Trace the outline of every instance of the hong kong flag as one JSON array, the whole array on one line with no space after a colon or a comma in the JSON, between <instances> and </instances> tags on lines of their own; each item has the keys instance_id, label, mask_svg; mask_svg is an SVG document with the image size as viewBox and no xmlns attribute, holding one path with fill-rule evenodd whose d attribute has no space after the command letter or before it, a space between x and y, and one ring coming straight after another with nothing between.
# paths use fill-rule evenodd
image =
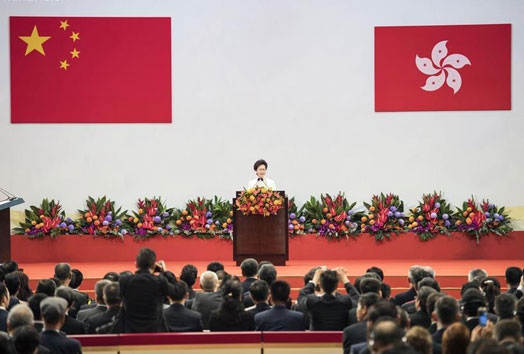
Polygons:
<instances>
[{"instance_id":1,"label":"hong kong flag","mask_svg":"<svg viewBox=\"0 0 524 354\"><path fill-rule=\"evenodd\" d=\"M511 110L511 24L506 24L484 25L418 26L390 27L375 27L375 112L396 111L437 111L460 110Z\"/></svg>"},{"instance_id":2,"label":"hong kong flag","mask_svg":"<svg viewBox=\"0 0 524 354\"><path fill-rule=\"evenodd\" d=\"M171 123L171 18L119 18L75 17L10 17L11 101L11 123Z\"/></svg>"}]
</instances>

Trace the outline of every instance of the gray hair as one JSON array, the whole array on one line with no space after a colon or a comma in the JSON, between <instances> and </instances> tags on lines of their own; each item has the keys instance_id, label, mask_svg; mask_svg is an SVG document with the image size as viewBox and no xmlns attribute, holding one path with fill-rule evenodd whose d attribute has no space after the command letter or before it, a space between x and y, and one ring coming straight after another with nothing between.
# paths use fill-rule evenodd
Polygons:
<instances>
[{"instance_id":1,"label":"gray hair","mask_svg":"<svg viewBox=\"0 0 524 354\"><path fill-rule=\"evenodd\" d=\"M7 321L10 330L13 330L17 328L26 325L34 326L34 320L33 313L27 305L23 304L18 304L11 309L8 314Z\"/></svg>"},{"instance_id":2,"label":"gray hair","mask_svg":"<svg viewBox=\"0 0 524 354\"><path fill-rule=\"evenodd\" d=\"M218 282L218 277L216 273L211 271L206 271L201 274L200 279L200 284L203 290L206 291L214 291Z\"/></svg>"},{"instance_id":3,"label":"gray hair","mask_svg":"<svg viewBox=\"0 0 524 354\"><path fill-rule=\"evenodd\" d=\"M95 288L96 300L98 302L103 302L104 295L103 292L105 286L111 283L111 281L104 279L102 279L95 284Z\"/></svg>"},{"instance_id":4,"label":"gray hair","mask_svg":"<svg viewBox=\"0 0 524 354\"><path fill-rule=\"evenodd\" d=\"M479 281L488 276L488 272L483 269L477 268L469 271L468 276L468 281L470 282L474 280L478 280Z\"/></svg>"}]
</instances>

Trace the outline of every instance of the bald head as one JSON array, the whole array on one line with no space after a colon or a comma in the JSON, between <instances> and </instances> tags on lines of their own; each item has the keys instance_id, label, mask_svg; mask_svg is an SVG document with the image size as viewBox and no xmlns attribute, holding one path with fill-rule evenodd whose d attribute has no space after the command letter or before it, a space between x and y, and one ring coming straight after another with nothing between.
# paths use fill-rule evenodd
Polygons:
<instances>
[{"instance_id":1,"label":"bald head","mask_svg":"<svg viewBox=\"0 0 524 354\"><path fill-rule=\"evenodd\" d=\"M216 273L211 271L206 271L201 274L200 279L200 285L202 289L206 292L214 292L216 289L218 282L218 277Z\"/></svg>"},{"instance_id":2,"label":"bald head","mask_svg":"<svg viewBox=\"0 0 524 354\"><path fill-rule=\"evenodd\" d=\"M373 330L373 346L374 352L381 352L385 350L390 349L401 343L404 336L404 332L402 328L392 319L387 319L378 322L375 326Z\"/></svg>"},{"instance_id":3,"label":"bald head","mask_svg":"<svg viewBox=\"0 0 524 354\"><path fill-rule=\"evenodd\" d=\"M33 326L34 322L33 318L33 314L31 310L27 305L23 304L18 304L12 308L9 312L7 319L7 324L8 332L10 333L19 327L27 325Z\"/></svg>"}]
</instances>

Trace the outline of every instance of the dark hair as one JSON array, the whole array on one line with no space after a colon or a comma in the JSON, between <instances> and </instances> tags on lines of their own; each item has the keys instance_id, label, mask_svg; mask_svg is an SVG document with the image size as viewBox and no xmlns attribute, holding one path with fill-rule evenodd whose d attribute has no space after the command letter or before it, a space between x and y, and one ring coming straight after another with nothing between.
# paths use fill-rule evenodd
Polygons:
<instances>
[{"instance_id":1,"label":"dark hair","mask_svg":"<svg viewBox=\"0 0 524 354\"><path fill-rule=\"evenodd\" d=\"M408 345L403 343L395 346L394 347L383 352L383 354L423 354L422 350L414 349L414 345L410 343L410 345ZM431 345L431 341L430 344L430 348L432 348ZM416 343L415 345L419 344L420 343Z\"/></svg>"},{"instance_id":2,"label":"dark hair","mask_svg":"<svg viewBox=\"0 0 524 354\"><path fill-rule=\"evenodd\" d=\"M9 293L9 291L7 287L4 283L0 283L0 301L5 295L6 297Z\"/></svg>"},{"instance_id":3,"label":"dark hair","mask_svg":"<svg viewBox=\"0 0 524 354\"><path fill-rule=\"evenodd\" d=\"M478 281L474 280L474 281L464 283L461 288L461 292L460 293L462 297L466 291L470 289L474 289L479 290L480 288L480 284Z\"/></svg>"},{"instance_id":4,"label":"dark hair","mask_svg":"<svg viewBox=\"0 0 524 354\"><path fill-rule=\"evenodd\" d=\"M339 281L337 272L334 270L325 270L320 276L320 285L324 291L326 293L330 293L334 292L337 288L338 284Z\"/></svg>"},{"instance_id":5,"label":"dark hair","mask_svg":"<svg viewBox=\"0 0 524 354\"><path fill-rule=\"evenodd\" d=\"M388 316L396 319L398 316L398 311L396 306L390 302L384 300L380 300L368 309L367 317L367 321L374 323L381 317Z\"/></svg>"},{"instance_id":6,"label":"dark hair","mask_svg":"<svg viewBox=\"0 0 524 354\"><path fill-rule=\"evenodd\" d=\"M366 273L370 273L371 272L375 273L379 275L381 281L383 281L384 277L384 273L383 273L382 269L379 268L375 266L372 266L366 270Z\"/></svg>"},{"instance_id":7,"label":"dark hair","mask_svg":"<svg viewBox=\"0 0 524 354\"><path fill-rule=\"evenodd\" d=\"M60 286L60 287L56 289L55 296L58 297L62 298L67 301L67 306L70 307L72 306L75 296L74 297L74 292L71 288L64 286Z\"/></svg>"},{"instance_id":8,"label":"dark hair","mask_svg":"<svg viewBox=\"0 0 524 354\"><path fill-rule=\"evenodd\" d=\"M410 280L411 284L415 286L416 285L423 279L427 277L433 277L433 275L432 274L421 267L415 267L411 269L410 270Z\"/></svg>"},{"instance_id":9,"label":"dark hair","mask_svg":"<svg viewBox=\"0 0 524 354\"><path fill-rule=\"evenodd\" d=\"M255 172L261 165L264 165L267 170L267 168L268 166L266 161L264 159L261 159L257 160L254 164L254 168Z\"/></svg>"},{"instance_id":10,"label":"dark hair","mask_svg":"<svg viewBox=\"0 0 524 354\"><path fill-rule=\"evenodd\" d=\"M173 284L178 281L174 273L170 271L166 271L165 270L164 275L169 284Z\"/></svg>"},{"instance_id":11,"label":"dark hair","mask_svg":"<svg viewBox=\"0 0 524 354\"><path fill-rule=\"evenodd\" d=\"M285 303L288 301L290 292L290 286L288 282L282 280L278 280L273 282L270 286L271 290L271 294L273 301L281 303Z\"/></svg>"},{"instance_id":12,"label":"dark hair","mask_svg":"<svg viewBox=\"0 0 524 354\"><path fill-rule=\"evenodd\" d=\"M36 288L36 293L43 293L47 295L48 296L54 296L54 294L56 290L56 286L55 282L51 279L41 279L38 284Z\"/></svg>"},{"instance_id":13,"label":"dark hair","mask_svg":"<svg viewBox=\"0 0 524 354\"><path fill-rule=\"evenodd\" d=\"M115 272L109 272L104 275L103 279L108 280L114 282L118 282L120 279L120 274L119 274ZM138 264L138 260L137 258L137 262Z\"/></svg>"},{"instance_id":14,"label":"dark hair","mask_svg":"<svg viewBox=\"0 0 524 354\"><path fill-rule=\"evenodd\" d=\"M226 282L232 280L232 275L228 273L223 270L219 270L216 272L219 282L219 287L220 289L224 286Z\"/></svg>"},{"instance_id":15,"label":"dark hair","mask_svg":"<svg viewBox=\"0 0 524 354\"><path fill-rule=\"evenodd\" d=\"M517 302L516 309L517 313L517 317L518 317L522 326L524 326L524 296Z\"/></svg>"},{"instance_id":16,"label":"dark hair","mask_svg":"<svg viewBox=\"0 0 524 354\"><path fill-rule=\"evenodd\" d=\"M241 267L242 275L245 277L252 277L257 275L258 267L258 263L255 259L251 258L246 258L248 259L243 260L240 266Z\"/></svg>"},{"instance_id":17,"label":"dark hair","mask_svg":"<svg viewBox=\"0 0 524 354\"><path fill-rule=\"evenodd\" d=\"M275 281L277 277L277 272L275 267L271 264L265 264L259 269L258 274L258 278L261 280L265 281L270 287L271 283Z\"/></svg>"},{"instance_id":18,"label":"dark hair","mask_svg":"<svg viewBox=\"0 0 524 354\"><path fill-rule=\"evenodd\" d=\"M180 280L175 283L174 283L172 287L169 287L168 292L168 296L174 301L180 301L185 298L185 297L188 292L188 287L185 281L181 280Z\"/></svg>"},{"instance_id":19,"label":"dark hair","mask_svg":"<svg viewBox=\"0 0 524 354\"><path fill-rule=\"evenodd\" d=\"M35 294L29 298L28 302L28 306L29 306L33 313L34 320L41 320L41 317L40 304L42 300L48 297L48 295L44 293L37 293Z\"/></svg>"},{"instance_id":20,"label":"dark hair","mask_svg":"<svg viewBox=\"0 0 524 354\"><path fill-rule=\"evenodd\" d=\"M404 330L398 325L397 321L393 318L383 318L375 324L370 336L374 340L374 345L385 346L393 344L402 344L402 339L404 336ZM383 323L388 322L392 325L387 326Z\"/></svg>"},{"instance_id":21,"label":"dark hair","mask_svg":"<svg viewBox=\"0 0 524 354\"><path fill-rule=\"evenodd\" d=\"M426 312L430 315L434 312L436 307L436 302L442 297L446 295L442 293L432 293L434 294L430 294L426 300Z\"/></svg>"},{"instance_id":22,"label":"dark hair","mask_svg":"<svg viewBox=\"0 0 524 354\"><path fill-rule=\"evenodd\" d=\"M143 248L141 249L140 249L138 254L136 258L136 262L137 266L140 270L148 270L154 267L156 260L156 253L151 249L147 248Z\"/></svg>"},{"instance_id":23,"label":"dark hair","mask_svg":"<svg viewBox=\"0 0 524 354\"><path fill-rule=\"evenodd\" d=\"M116 306L120 304L122 299L121 300L120 293L120 287L118 282L112 282L108 284L103 288L104 299L107 306Z\"/></svg>"},{"instance_id":24,"label":"dark hair","mask_svg":"<svg viewBox=\"0 0 524 354\"><path fill-rule=\"evenodd\" d=\"M457 318L457 315L459 310L457 301L453 297L447 296L443 296L437 300L435 305L437 317L443 326L448 326L455 322Z\"/></svg>"},{"instance_id":25,"label":"dark hair","mask_svg":"<svg viewBox=\"0 0 524 354\"><path fill-rule=\"evenodd\" d=\"M491 338L481 338L469 344L467 352L469 354L511 354L503 345L499 345L497 341Z\"/></svg>"},{"instance_id":26,"label":"dark hair","mask_svg":"<svg viewBox=\"0 0 524 354\"><path fill-rule=\"evenodd\" d=\"M13 331L13 344L18 354L33 354L40 343L40 335L37 330L33 326L29 325L25 325L17 328Z\"/></svg>"},{"instance_id":27,"label":"dark hair","mask_svg":"<svg viewBox=\"0 0 524 354\"><path fill-rule=\"evenodd\" d=\"M54 273L54 277L61 281L62 282L66 280L71 277L71 268L69 264L65 263L58 263L55 267Z\"/></svg>"},{"instance_id":28,"label":"dark hair","mask_svg":"<svg viewBox=\"0 0 524 354\"><path fill-rule=\"evenodd\" d=\"M428 286L434 289L438 292L442 291L441 290L441 289L438 282L432 277L426 277L419 281L416 288L420 288L419 289L424 286Z\"/></svg>"},{"instance_id":29,"label":"dark hair","mask_svg":"<svg viewBox=\"0 0 524 354\"><path fill-rule=\"evenodd\" d=\"M507 319L503 319L498 321L495 325L493 333L496 339L500 342L509 337L513 338L519 344L522 337L521 329L521 325L513 320Z\"/></svg>"},{"instance_id":30,"label":"dark hair","mask_svg":"<svg viewBox=\"0 0 524 354\"><path fill-rule=\"evenodd\" d=\"M11 296L15 295L19 290L20 288L20 280L19 276L15 273L8 273L5 279L5 284L7 287Z\"/></svg>"},{"instance_id":31,"label":"dark hair","mask_svg":"<svg viewBox=\"0 0 524 354\"><path fill-rule=\"evenodd\" d=\"M129 270L125 270L127 271L120 272L119 275L118 273L119 277L128 276L132 276L133 274L133 272Z\"/></svg>"},{"instance_id":32,"label":"dark hair","mask_svg":"<svg viewBox=\"0 0 524 354\"><path fill-rule=\"evenodd\" d=\"M371 306L381 301L381 298L375 293L371 292L369 293L364 294L359 298L358 303L363 307L365 307L369 309Z\"/></svg>"},{"instance_id":33,"label":"dark hair","mask_svg":"<svg viewBox=\"0 0 524 354\"><path fill-rule=\"evenodd\" d=\"M79 288L83 281L83 274L80 270L76 269L72 269L71 271L72 275L71 281L70 281L69 285L72 289L76 289Z\"/></svg>"},{"instance_id":34,"label":"dark hair","mask_svg":"<svg viewBox=\"0 0 524 354\"><path fill-rule=\"evenodd\" d=\"M481 283L481 287L485 295L488 305L489 312L494 313L495 302L495 298L500 294L500 283L497 278L493 277L485 277Z\"/></svg>"},{"instance_id":35,"label":"dark hair","mask_svg":"<svg viewBox=\"0 0 524 354\"><path fill-rule=\"evenodd\" d=\"M306 285L313 279L315 272L321 267L317 267L310 269L304 276L304 285Z\"/></svg>"},{"instance_id":36,"label":"dark hair","mask_svg":"<svg viewBox=\"0 0 524 354\"><path fill-rule=\"evenodd\" d=\"M18 270L18 266L17 262L13 260L10 260L0 265L0 267L6 275L10 273L14 272Z\"/></svg>"},{"instance_id":37,"label":"dark hair","mask_svg":"<svg viewBox=\"0 0 524 354\"><path fill-rule=\"evenodd\" d=\"M418 289L417 298L418 303L419 301L421 311L426 312L427 310L426 301L429 296L433 293L436 293L436 290L428 286L424 286Z\"/></svg>"},{"instance_id":38,"label":"dark hair","mask_svg":"<svg viewBox=\"0 0 524 354\"><path fill-rule=\"evenodd\" d=\"M366 277L360 280L360 290L361 294L364 294L372 292L372 293L376 293L378 294L381 289L381 283L379 280L372 278Z\"/></svg>"},{"instance_id":39,"label":"dark hair","mask_svg":"<svg viewBox=\"0 0 524 354\"><path fill-rule=\"evenodd\" d=\"M223 300L221 305L218 311L218 320L223 323L232 324L237 324L241 321L241 317L244 312L244 307L240 299L242 292L242 287L239 281L233 280L235 281L227 281L224 285L222 289L223 293Z\"/></svg>"},{"instance_id":40,"label":"dark hair","mask_svg":"<svg viewBox=\"0 0 524 354\"><path fill-rule=\"evenodd\" d=\"M209 271L215 272L216 273L221 270L224 271L224 266L221 262L215 261L208 264L207 269Z\"/></svg>"},{"instance_id":41,"label":"dark hair","mask_svg":"<svg viewBox=\"0 0 524 354\"><path fill-rule=\"evenodd\" d=\"M382 299L389 299L389 298L391 295L391 288L389 284L383 282L382 284L381 282L381 287Z\"/></svg>"},{"instance_id":42,"label":"dark hair","mask_svg":"<svg viewBox=\"0 0 524 354\"><path fill-rule=\"evenodd\" d=\"M269 289L268 285L265 281L259 280L255 280L257 281L252 282L249 287L249 291L251 298L255 301L264 301L268 299Z\"/></svg>"},{"instance_id":43,"label":"dark hair","mask_svg":"<svg viewBox=\"0 0 524 354\"><path fill-rule=\"evenodd\" d=\"M5 273L2 269L1 267L0 269L0 282L2 282L3 283L5 279Z\"/></svg>"},{"instance_id":44,"label":"dark hair","mask_svg":"<svg viewBox=\"0 0 524 354\"><path fill-rule=\"evenodd\" d=\"M507 293L503 293L498 296L495 300L495 307L496 313L499 317L499 319L513 319L515 316L517 299L514 295Z\"/></svg>"},{"instance_id":45,"label":"dark hair","mask_svg":"<svg viewBox=\"0 0 524 354\"><path fill-rule=\"evenodd\" d=\"M462 299L462 310L466 316L477 316L477 311L479 307L486 306L486 300L484 296L480 290L476 289L469 289L463 294Z\"/></svg>"},{"instance_id":46,"label":"dark hair","mask_svg":"<svg viewBox=\"0 0 524 354\"><path fill-rule=\"evenodd\" d=\"M522 269L517 267L508 267L505 272L505 276L507 284L511 286L517 286L520 282L521 278L523 274Z\"/></svg>"},{"instance_id":47,"label":"dark hair","mask_svg":"<svg viewBox=\"0 0 524 354\"><path fill-rule=\"evenodd\" d=\"M191 264L186 264L182 269L179 278L186 283L188 287L192 287L195 284L198 273L198 271L197 267Z\"/></svg>"},{"instance_id":48,"label":"dark hair","mask_svg":"<svg viewBox=\"0 0 524 354\"><path fill-rule=\"evenodd\" d=\"M410 325L410 316L407 311L400 306L395 306L397 307L399 323L400 326L405 329Z\"/></svg>"}]
</instances>

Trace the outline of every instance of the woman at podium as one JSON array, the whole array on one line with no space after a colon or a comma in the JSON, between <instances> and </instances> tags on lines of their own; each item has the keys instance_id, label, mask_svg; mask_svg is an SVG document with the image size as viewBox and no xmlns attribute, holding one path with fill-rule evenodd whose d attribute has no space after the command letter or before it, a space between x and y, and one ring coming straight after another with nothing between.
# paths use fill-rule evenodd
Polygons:
<instances>
[{"instance_id":1,"label":"woman at podium","mask_svg":"<svg viewBox=\"0 0 524 354\"><path fill-rule=\"evenodd\" d=\"M276 190L275 182L272 180L266 177L267 167L267 162L261 158L260 160L256 161L254 165L254 169L257 177L248 183L248 189L256 187L260 187L260 188L264 187L268 189Z\"/></svg>"}]
</instances>

